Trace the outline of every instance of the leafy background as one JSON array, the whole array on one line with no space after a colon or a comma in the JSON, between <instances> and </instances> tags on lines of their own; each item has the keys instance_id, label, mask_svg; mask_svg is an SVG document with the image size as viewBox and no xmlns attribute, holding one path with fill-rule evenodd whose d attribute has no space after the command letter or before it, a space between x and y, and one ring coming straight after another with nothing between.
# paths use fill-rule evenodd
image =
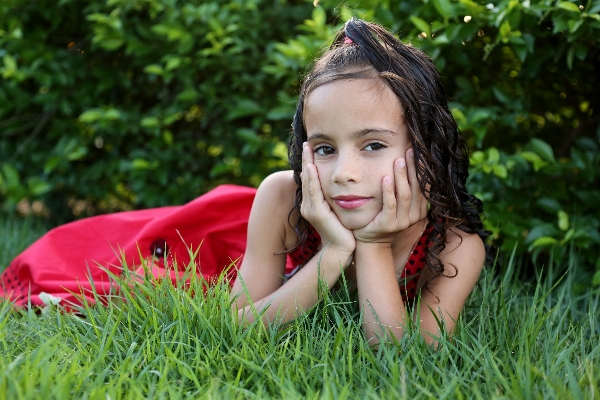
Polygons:
<instances>
[{"instance_id":1,"label":"leafy background","mask_svg":"<svg viewBox=\"0 0 600 400\"><path fill-rule=\"evenodd\" d=\"M472 149L470 188L485 202L486 223L502 256L515 250L526 258L561 259L570 248L575 249L581 266L596 273L590 287L600 285L600 216L598 212L600 160L600 0L576 1L532 0L475 1L425 0L339 2L329 1L248 0L226 1L130 0L62 0L58 2L7 0L0 3L0 198L4 214L33 214L57 223L105 212L183 203L224 182L256 186L268 173L287 168L286 144L301 77L314 58L332 39L332 35L351 15L379 22L431 56L442 73L453 112Z\"/></svg>"}]
</instances>

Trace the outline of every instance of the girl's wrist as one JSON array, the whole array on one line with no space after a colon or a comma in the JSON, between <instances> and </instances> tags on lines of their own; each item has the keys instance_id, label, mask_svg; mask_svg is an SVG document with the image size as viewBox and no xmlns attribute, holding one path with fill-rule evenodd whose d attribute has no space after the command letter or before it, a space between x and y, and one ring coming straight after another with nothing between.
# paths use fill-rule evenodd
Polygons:
<instances>
[{"instance_id":1,"label":"girl's wrist","mask_svg":"<svg viewBox=\"0 0 600 400\"><path fill-rule=\"evenodd\" d=\"M338 260L337 269L341 265L344 269L348 267L351 263L353 259L354 255L354 250L344 246L339 247L335 245L329 244L331 245L324 245L319 252L314 256L320 259L327 259L331 260L334 259Z\"/></svg>"},{"instance_id":2,"label":"girl's wrist","mask_svg":"<svg viewBox=\"0 0 600 400\"><path fill-rule=\"evenodd\" d=\"M356 250L367 251L381 251L390 250L391 252L392 246L392 242L366 242L356 240Z\"/></svg>"},{"instance_id":3,"label":"girl's wrist","mask_svg":"<svg viewBox=\"0 0 600 400\"><path fill-rule=\"evenodd\" d=\"M323 244L323 248L325 251L327 250L336 252L341 254L342 255L350 256L354 254L355 250L355 246L354 246L347 244L336 244L330 243L328 246L325 242L325 244Z\"/></svg>"},{"instance_id":4,"label":"girl's wrist","mask_svg":"<svg viewBox=\"0 0 600 400\"><path fill-rule=\"evenodd\" d=\"M357 242L354 240L333 240L326 237L321 237L321 242L323 249L327 248L341 253L348 254L353 254L355 250Z\"/></svg>"}]
</instances>

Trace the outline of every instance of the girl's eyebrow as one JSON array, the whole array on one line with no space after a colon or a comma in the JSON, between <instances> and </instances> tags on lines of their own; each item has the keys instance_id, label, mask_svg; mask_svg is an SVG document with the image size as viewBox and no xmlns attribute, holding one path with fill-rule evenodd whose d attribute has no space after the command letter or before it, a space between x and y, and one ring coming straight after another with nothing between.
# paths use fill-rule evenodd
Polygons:
<instances>
[{"instance_id":1,"label":"girl's eyebrow","mask_svg":"<svg viewBox=\"0 0 600 400\"><path fill-rule=\"evenodd\" d=\"M369 134L379 134L388 136L393 135L397 135L396 132L384 129L370 128L366 128L352 133L351 136L356 139L363 137ZM318 139L325 140L332 140L331 136L321 133L316 133L307 138L307 141L313 141Z\"/></svg>"}]
</instances>

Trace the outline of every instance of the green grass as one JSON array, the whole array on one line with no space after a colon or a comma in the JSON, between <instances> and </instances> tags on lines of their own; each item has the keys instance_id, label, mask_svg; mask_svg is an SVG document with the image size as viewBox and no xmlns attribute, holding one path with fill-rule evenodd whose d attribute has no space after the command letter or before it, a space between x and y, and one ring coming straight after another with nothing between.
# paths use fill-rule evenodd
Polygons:
<instances>
[{"instance_id":1,"label":"green grass","mask_svg":"<svg viewBox=\"0 0 600 400\"><path fill-rule=\"evenodd\" d=\"M2 272L11 260L22 251L30 244L43 235L48 228L46 224L41 219L29 218L24 219L12 217L8 217L4 214L0 212L0 272Z\"/></svg>"},{"instance_id":2,"label":"green grass","mask_svg":"<svg viewBox=\"0 0 600 400\"><path fill-rule=\"evenodd\" d=\"M223 287L208 288L205 296L193 295L204 291L203 283L194 278L186 289L176 289L169 282L139 283L127 280L119 294L108 306L88 306L78 316L49 309L37 314L32 311L15 312L7 302L0 303L0 398L88 398L93 399L197 397L208 398L483 398L591 399L600 397L599 295L591 292L574 295L571 288L581 276L575 270L575 258L570 256L570 271L552 288L550 272L537 284L523 283L511 276L518 262L509 261L502 276L494 277L491 271L485 271L469 301L453 339L440 338L441 348L434 350L425 345L417 332L410 332L400 343L384 345L375 350L369 348L363 337L356 308L347 295L329 296L309 314L288 325L265 328L260 324L238 327L229 309L229 299ZM0 229L0 239L11 240L13 234L21 240L40 236L33 225L21 224L22 233L14 222ZM3 248L13 255L27 243Z\"/></svg>"}]
</instances>

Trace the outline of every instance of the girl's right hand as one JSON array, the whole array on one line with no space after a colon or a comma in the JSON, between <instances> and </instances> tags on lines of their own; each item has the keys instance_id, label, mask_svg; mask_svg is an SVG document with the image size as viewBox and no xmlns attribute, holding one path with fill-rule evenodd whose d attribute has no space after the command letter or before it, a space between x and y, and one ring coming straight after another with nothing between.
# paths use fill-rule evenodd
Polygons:
<instances>
[{"instance_id":1,"label":"girl's right hand","mask_svg":"<svg viewBox=\"0 0 600 400\"><path fill-rule=\"evenodd\" d=\"M339 219L331 209L324 197L319 179L317 167L313 164L313 149L305 142L303 146L302 171L301 177L302 181L302 202L300 211L302 216L316 229L320 236L322 245L349 253L354 252L356 244L353 232L342 225Z\"/></svg>"}]
</instances>

